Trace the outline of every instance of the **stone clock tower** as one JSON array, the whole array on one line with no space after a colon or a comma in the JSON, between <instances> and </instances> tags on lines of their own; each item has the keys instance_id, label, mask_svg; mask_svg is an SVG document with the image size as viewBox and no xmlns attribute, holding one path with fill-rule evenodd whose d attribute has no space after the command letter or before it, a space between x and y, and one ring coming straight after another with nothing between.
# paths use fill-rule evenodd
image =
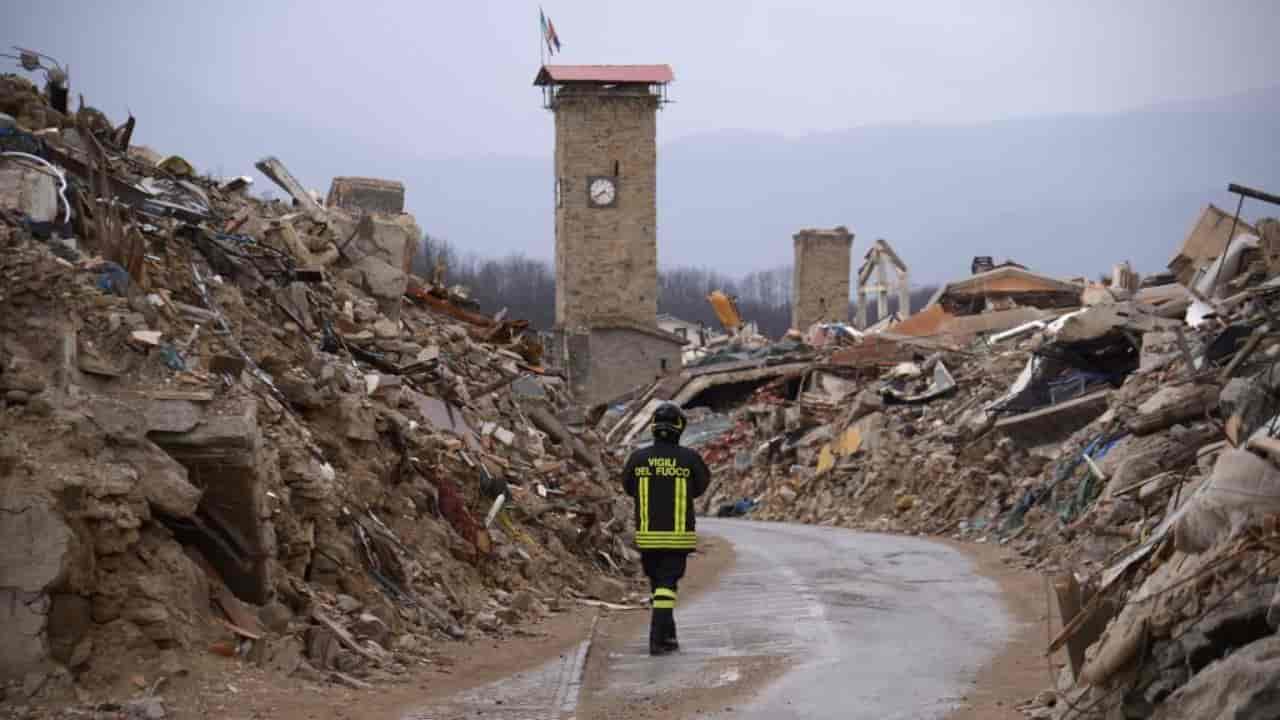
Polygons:
<instances>
[{"instance_id":1,"label":"stone clock tower","mask_svg":"<svg viewBox=\"0 0 1280 720\"><path fill-rule=\"evenodd\" d=\"M543 89L544 106L554 112L556 145L554 167L556 302L556 345L551 354L571 373L571 384L591 401L606 400L680 367L679 338L657 329L656 112L666 100L666 86L674 79L670 66L548 66L542 67L534 83Z\"/></svg>"}]
</instances>

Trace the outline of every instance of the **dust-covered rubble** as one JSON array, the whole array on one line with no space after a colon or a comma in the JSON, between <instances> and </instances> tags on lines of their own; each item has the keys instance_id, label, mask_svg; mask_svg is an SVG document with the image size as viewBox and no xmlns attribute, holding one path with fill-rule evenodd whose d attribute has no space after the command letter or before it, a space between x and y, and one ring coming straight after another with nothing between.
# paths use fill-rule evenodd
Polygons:
<instances>
[{"instance_id":1,"label":"dust-covered rubble","mask_svg":"<svg viewBox=\"0 0 1280 720\"><path fill-rule=\"evenodd\" d=\"M776 362L747 384L740 357L723 390L684 392L713 368L689 367L680 381L662 380L629 406L605 413L599 428L610 437L643 425L648 398L673 398L686 405L696 437L716 479L700 510L720 516L793 521L885 532L932 534L1006 545L1022 565L1049 576L1058 686L1022 705L1031 717L1212 717L1221 706L1237 709L1240 717L1270 717L1274 683L1263 680L1273 653L1268 647L1280 615L1277 596L1280 489L1280 267L1270 263L1254 237L1230 270L1218 272L1214 257L1203 258L1190 279L1199 292L1157 276L1141 288L1132 271L1116 272L1129 286L1077 283L1078 303L1064 308L1063 282L1054 281L1053 307L1030 320L1018 319L1019 304L1043 300L1034 290L967 299L965 307L926 307L930 324L910 318L877 332L815 327L804 336L816 346L787 348L799 365ZM1263 219L1255 231L1277 243L1280 222ZM966 280L947 287L982 287Z\"/></svg>"},{"instance_id":2,"label":"dust-covered rubble","mask_svg":"<svg viewBox=\"0 0 1280 720\"><path fill-rule=\"evenodd\" d=\"M315 682L367 688L429 664L444 644L507 635L597 592L625 600L625 584L589 585L630 575L638 558L627 542L632 515L608 484L614 461L595 430L582 425L559 376L544 367L526 322L480 315L443 286L408 274L421 231L402 209L404 188L395 183L339 178L328 205L311 196L275 157L262 162L291 194L289 201L263 201L247 195L245 180L210 178L181 158L130 144L135 118L117 126L93 108L61 109L23 76L0 75L0 376L0 621L6 649L0 656L1 711L32 718L39 709L62 708L67 717L165 717L155 694L182 695L192 658L220 657Z\"/></svg>"}]
</instances>

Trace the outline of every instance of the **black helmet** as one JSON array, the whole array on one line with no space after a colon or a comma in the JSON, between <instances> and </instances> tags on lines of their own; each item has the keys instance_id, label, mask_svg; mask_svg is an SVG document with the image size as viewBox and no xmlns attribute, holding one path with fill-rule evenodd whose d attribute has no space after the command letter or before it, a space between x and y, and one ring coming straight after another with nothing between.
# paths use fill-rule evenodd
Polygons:
<instances>
[{"instance_id":1,"label":"black helmet","mask_svg":"<svg viewBox=\"0 0 1280 720\"><path fill-rule=\"evenodd\" d=\"M660 439L672 442L678 442L686 426L686 419L681 409L673 403L663 403L655 411L653 415L651 430L655 439Z\"/></svg>"}]
</instances>

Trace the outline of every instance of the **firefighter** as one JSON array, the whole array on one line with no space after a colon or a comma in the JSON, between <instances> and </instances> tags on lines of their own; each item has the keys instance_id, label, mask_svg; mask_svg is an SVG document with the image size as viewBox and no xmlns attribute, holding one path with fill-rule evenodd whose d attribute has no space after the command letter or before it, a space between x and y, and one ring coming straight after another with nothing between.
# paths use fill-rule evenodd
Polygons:
<instances>
[{"instance_id":1,"label":"firefighter","mask_svg":"<svg viewBox=\"0 0 1280 720\"><path fill-rule=\"evenodd\" d=\"M706 491L711 476L699 452L678 444L687 422L679 406L665 402L654 413L651 426L654 444L631 453L623 472L624 490L635 502L636 545L641 554L643 569L651 584L652 602L649 648L651 655L664 655L679 649L674 616L678 583L685 573L687 556L696 546L694 499Z\"/></svg>"}]
</instances>

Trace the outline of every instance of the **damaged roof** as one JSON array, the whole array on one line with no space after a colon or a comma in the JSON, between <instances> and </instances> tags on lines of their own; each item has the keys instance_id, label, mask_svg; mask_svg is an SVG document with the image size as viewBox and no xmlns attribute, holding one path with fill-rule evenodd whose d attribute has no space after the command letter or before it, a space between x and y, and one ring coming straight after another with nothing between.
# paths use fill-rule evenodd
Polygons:
<instances>
[{"instance_id":1,"label":"damaged roof","mask_svg":"<svg viewBox=\"0 0 1280 720\"><path fill-rule=\"evenodd\" d=\"M533 85L542 86L569 82L610 83L664 84L674 81L673 69L668 64L655 64L653 65L545 65L539 70Z\"/></svg>"},{"instance_id":2,"label":"damaged roof","mask_svg":"<svg viewBox=\"0 0 1280 720\"><path fill-rule=\"evenodd\" d=\"M1007 265L974 275L965 279L949 283L941 287L929 301L929 305L936 304L946 297L953 295L980 295L993 293L1008 294L1046 292L1067 292L1078 293L1082 290L1080 286L1013 266Z\"/></svg>"},{"instance_id":3,"label":"damaged roof","mask_svg":"<svg viewBox=\"0 0 1280 720\"><path fill-rule=\"evenodd\" d=\"M682 346L688 344L689 340L659 327L646 325L621 317L606 316L595 319L591 324L591 330L625 330L644 334Z\"/></svg>"},{"instance_id":4,"label":"damaged roof","mask_svg":"<svg viewBox=\"0 0 1280 720\"><path fill-rule=\"evenodd\" d=\"M1211 204L1204 208L1174 257L1167 265L1181 283L1187 283L1197 268L1207 263L1221 254L1231 239L1233 216ZM1243 220L1239 220L1235 225L1235 234L1259 234L1256 228Z\"/></svg>"}]
</instances>

